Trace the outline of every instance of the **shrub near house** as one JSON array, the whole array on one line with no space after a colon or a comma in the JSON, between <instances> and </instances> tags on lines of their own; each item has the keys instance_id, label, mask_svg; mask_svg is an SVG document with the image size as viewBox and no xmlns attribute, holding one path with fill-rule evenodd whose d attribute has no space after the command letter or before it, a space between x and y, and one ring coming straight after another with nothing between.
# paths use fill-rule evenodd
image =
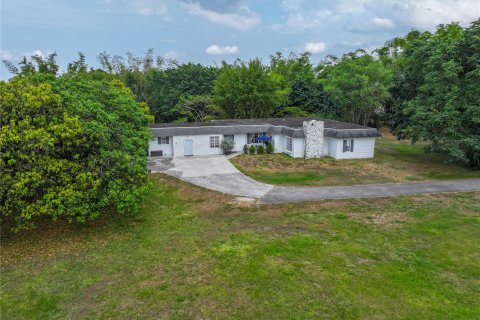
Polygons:
<instances>
[{"instance_id":1,"label":"shrub near house","mask_svg":"<svg viewBox=\"0 0 480 320\"><path fill-rule=\"evenodd\" d=\"M220 146L223 152L223 153L227 155L232 153L234 149L235 145L235 144L234 140L227 138L226 138L222 140Z\"/></svg>"}]
</instances>

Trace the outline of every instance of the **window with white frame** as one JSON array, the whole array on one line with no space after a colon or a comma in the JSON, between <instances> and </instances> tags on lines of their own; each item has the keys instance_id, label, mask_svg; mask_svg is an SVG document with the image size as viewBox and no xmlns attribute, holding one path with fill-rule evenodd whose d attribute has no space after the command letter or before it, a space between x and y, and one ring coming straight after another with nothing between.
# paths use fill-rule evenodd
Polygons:
<instances>
[{"instance_id":1,"label":"window with white frame","mask_svg":"<svg viewBox=\"0 0 480 320\"><path fill-rule=\"evenodd\" d=\"M234 140L234 135L224 135L224 139L227 140L235 141Z\"/></svg>"},{"instance_id":2,"label":"window with white frame","mask_svg":"<svg viewBox=\"0 0 480 320\"><path fill-rule=\"evenodd\" d=\"M158 137L158 144L169 144L169 137Z\"/></svg>"},{"instance_id":3,"label":"window with white frame","mask_svg":"<svg viewBox=\"0 0 480 320\"><path fill-rule=\"evenodd\" d=\"M260 135L259 133L255 133L251 135L250 143L258 143L258 138Z\"/></svg>"},{"instance_id":4,"label":"window with white frame","mask_svg":"<svg viewBox=\"0 0 480 320\"><path fill-rule=\"evenodd\" d=\"M293 146L292 142L292 138L287 136L285 141L286 143L286 150L290 152L292 152Z\"/></svg>"},{"instance_id":5,"label":"window with white frame","mask_svg":"<svg viewBox=\"0 0 480 320\"><path fill-rule=\"evenodd\" d=\"M219 140L219 136L210 136L210 148L219 148L220 146Z\"/></svg>"},{"instance_id":6,"label":"window with white frame","mask_svg":"<svg viewBox=\"0 0 480 320\"><path fill-rule=\"evenodd\" d=\"M353 152L354 150L354 139L347 139L343 140L343 152Z\"/></svg>"}]
</instances>

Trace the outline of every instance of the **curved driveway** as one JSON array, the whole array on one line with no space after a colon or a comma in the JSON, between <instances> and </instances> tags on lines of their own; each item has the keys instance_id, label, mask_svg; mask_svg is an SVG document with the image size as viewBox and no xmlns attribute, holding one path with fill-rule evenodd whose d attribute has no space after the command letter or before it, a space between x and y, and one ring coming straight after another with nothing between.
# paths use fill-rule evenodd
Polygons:
<instances>
[{"instance_id":1,"label":"curved driveway","mask_svg":"<svg viewBox=\"0 0 480 320\"><path fill-rule=\"evenodd\" d=\"M158 158L154 158L157 164L150 162L149 168L152 173L157 172L162 172L180 179L205 188L242 197L255 198L259 199L273 189L272 185L262 183L248 177L242 173L223 155L215 156L175 157L172 159Z\"/></svg>"},{"instance_id":2,"label":"curved driveway","mask_svg":"<svg viewBox=\"0 0 480 320\"><path fill-rule=\"evenodd\" d=\"M152 158L148 167L153 172L163 172L180 179L209 189L238 196L258 199L259 203L278 203L312 201L328 199L340 199L386 197L405 195L452 192L480 191L480 179L471 179L408 183L395 183L347 186L316 187L274 186L251 179L242 173L225 157L219 156L175 158L171 159L161 158Z\"/></svg>"}]
</instances>

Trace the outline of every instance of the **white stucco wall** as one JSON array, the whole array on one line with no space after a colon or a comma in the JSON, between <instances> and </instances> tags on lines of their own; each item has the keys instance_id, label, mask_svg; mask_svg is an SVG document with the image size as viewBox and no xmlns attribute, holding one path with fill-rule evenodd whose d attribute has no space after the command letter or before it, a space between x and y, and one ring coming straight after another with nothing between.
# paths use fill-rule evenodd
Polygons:
<instances>
[{"instance_id":1,"label":"white stucco wall","mask_svg":"<svg viewBox=\"0 0 480 320\"><path fill-rule=\"evenodd\" d=\"M374 158L375 140L374 136L367 138L354 138L354 148L353 152L343 152L343 139L338 139L330 138L329 149L329 155L337 159L343 159L366 158Z\"/></svg>"},{"instance_id":2,"label":"white stucco wall","mask_svg":"<svg viewBox=\"0 0 480 320\"><path fill-rule=\"evenodd\" d=\"M337 158L337 140L340 140L338 139L332 138L328 138L329 142L328 143L328 154L326 155L333 157L333 158Z\"/></svg>"},{"instance_id":3,"label":"white stucco wall","mask_svg":"<svg viewBox=\"0 0 480 320\"><path fill-rule=\"evenodd\" d=\"M292 157L297 158L303 158L305 155L305 151L304 138L292 138L293 145L292 147L293 151L291 155Z\"/></svg>"},{"instance_id":4,"label":"white stucco wall","mask_svg":"<svg viewBox=\"0 0 480 320\"><path fill-rule=\"evenodd\" d=\"M274 135L273 135L274 153L281 153L285 152L285 136L281 134L276 134Z\"/></svg>"},{"instance_id":5,"label":"white stucco wall","mask_svg":"<svg viewBox=\"0 0 480 320\"><path fill-rule=\"evenodd\" d=\"M149 141L149 157L151 151L158 151L162 150L164 156L172 156L173 154L172 141L172 137L169 137L169 144L158 144L158 137L153 137L153 139Z\"/></svg>"},{"instance_id":6,"label":"white stucco wall","mask_svg":"<svg viewBox=\"0 0 480 320\"><path fill-rule=\"evenodd\" d=\"M246 143L247 145L247 134L234 134L234 136L235 146L234 151L241 152L243 152L243 148Z\"/></svg>"},{"instance_id":7,"label":"white stucco wall","mask_svg":"<svg viewBox=\"0 0 480 320\"><path fill-rule=\"evenodd\" d=\"M219 136L220 143L224 136L220 134L213 134L211 135L183 135L170 137L170 144L158 144L158 136L149 141L149 156L151 151L163 151L164 156L184 156L184 140L189 139L193 140L193 155L217 155L223 153L221 148L210 148L210 136ZM354 152L343 152L343 139L339 139L324 137L323 149L323 153L337 159L371 158L374 157L375 142L375 138L354 138ZM286 153L295 158L303 158L305 155L305 145L304 138L292 138L292 152L286 151L286 136L279 134L273 135L274 153ZM247 134L234 134L235 146L235 151L243 151L243 147L247 141Z\"/></svg>"},{"instance_id":8,"label":"white stucco wall","mask_svg":"<svg viewBox=\"0 0 480 320\"><path fill-rule=\"evenodd\" d=\"M330 138L324 136L323 139L324 139L323 144L323 153L322 151L323 156L325 156L329 154L329 148Z\"/></svg>"},{"instance_id":9,"label":"white stucco wall","mask_svg":"<svg viewBox=\"0 0 480 320\"><path fill-rule=\"evenodd\" d=\"M174 156L184 156L184 140L189 139L193 140L193 155L208 155L223 154L221 148L210 148L210 136L219 136L220 143L224 135L213 134L211 135L181 135L173 137L173 146Z\"/></svg>"}]
</instances>

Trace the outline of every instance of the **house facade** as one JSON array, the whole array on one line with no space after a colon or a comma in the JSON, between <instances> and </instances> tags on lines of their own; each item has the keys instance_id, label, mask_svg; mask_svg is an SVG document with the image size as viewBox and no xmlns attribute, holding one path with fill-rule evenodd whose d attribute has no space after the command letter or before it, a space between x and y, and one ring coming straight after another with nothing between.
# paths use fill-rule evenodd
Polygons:
<instances>
[{"instance_id":1,"label":"house facade","mask_svg":"<svg viewBox=\"0 0 480 320\"><path fill-rule=\"evenodd\" d=\"M223 153L220 144L223 139L232 139L235 143L234 151L243 151L244 145L273 143L274 153L285 153L296 158L314 158L328 156L338 159L369 158L374 157L375 140L380 134L377 129L333 120L325 120L317 118L271 118L265 119L214 120L206 123L184 123L154 124L150 126L153 138L149 143L149 156L153 157L160 156L177 156L218 155ZM267 142L263 142L257 138L266 136L271 139Z\"/></svg>"}]
</instances>

